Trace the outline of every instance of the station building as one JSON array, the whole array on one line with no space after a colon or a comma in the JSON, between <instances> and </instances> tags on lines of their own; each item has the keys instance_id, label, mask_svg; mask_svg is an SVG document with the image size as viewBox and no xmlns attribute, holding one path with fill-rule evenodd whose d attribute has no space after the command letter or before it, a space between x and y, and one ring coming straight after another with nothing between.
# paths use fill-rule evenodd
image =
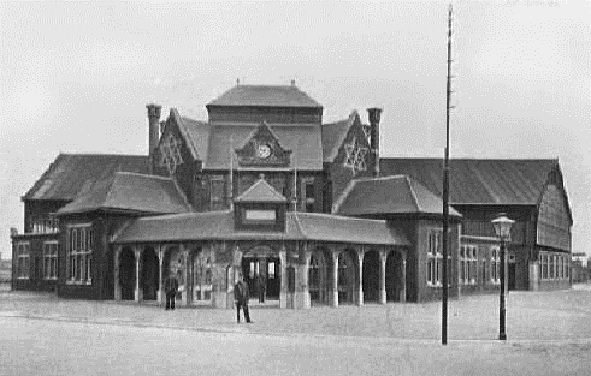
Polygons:
<instances>
[{"instance_id":1,"label":"station building","mask_svg":"<svg viewBox=\"0 0 591 376\"><path fill-rule=\"evenodd\" d=\"M209 119L201 121L181 116L173 107L163 120L160 105L147 104L149 150L145 156L119 155L60 154L24 196L24 233L12 232L13 267L12 286L13 290L56 291L58 297L146 302L163 302L163 278L174 272L180 280L180 304L232 308L234 281L244 276L256 296L259 276L265 276L267 304L283 308L303 309L316 305L422 302L440 299L442 292L442 161L419 158L379 158L380 108L368 108L368 125L355 110L345 120L324 124L322 106L293 84L284 86L237 85L206 105ZM500 290L500 247L491 222L501 211L515 221L506 259L509 290L563 289L569 287L572 216L558 160L459 159L451 161L449 256L450 297Z\"/></svg>"}]
</instances>

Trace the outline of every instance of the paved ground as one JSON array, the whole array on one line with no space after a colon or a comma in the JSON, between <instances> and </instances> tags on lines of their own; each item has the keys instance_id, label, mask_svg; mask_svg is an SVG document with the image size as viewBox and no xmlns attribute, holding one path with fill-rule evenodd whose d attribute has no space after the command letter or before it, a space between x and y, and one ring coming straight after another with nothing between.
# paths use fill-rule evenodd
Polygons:
<instances>
[{"instance_id":1,"label":"paved ground","mask_svg":"<svg viewBox=\"0 0 591 376\"><path fill-rule=\"evenodd\" d=\"M100 302L59 300L46 295L0 292L0 375L73 375L246 374L283 374L354 375L365 374L502 375L518 373L522 375L591 375L591 287L585 286L568 291L531 293L511 292L508 301L508 342L498 342L498 295L472 297L450 302L449 346L440 346L440 303L379 305L361 307L343 306L336 309L325 307L304 311L261 309L252 309L253 324L235 324L233 310L181 309L171 312L156 307Z\"/></svg>"},{"instance_id":2,"label":"paved ground","mask_svg":"<svg viewBox=\"0 0 591 376\"><path fill-rule=\"evenodd\" d=\"M115 303L58 299L45 295L18 293L0 293L0 316L9 317L17 316L71 321L126 324L140 326L188 328L213 331L283 334L293 333L376 337L406 339L441 339L441 303L417 304L399 304L355 306L341 306L336 309L328 307L317 307L305 311L251 308L251 316L256 325L236 325L235 312L231 310L215 310L207 308L179 309L175 311L165 311L154 305L119 304ZM510 292L507 301L507 332L509 340L540 340L591 339L591 285L567 291L549 292ZM449 340L493 340L497 338L499 329L499 295L480 295L449 302Z\"/></svg>"}]
</instances>

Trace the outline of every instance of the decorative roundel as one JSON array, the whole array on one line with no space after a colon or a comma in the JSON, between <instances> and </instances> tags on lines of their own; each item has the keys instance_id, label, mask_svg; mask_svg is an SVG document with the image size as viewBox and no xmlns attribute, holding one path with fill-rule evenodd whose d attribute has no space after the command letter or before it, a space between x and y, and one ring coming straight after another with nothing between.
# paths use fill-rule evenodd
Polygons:
<instances>
[{"instance_id":1,"label":"decorative roundel","mask_svg":"<svg viewBox=\"0 0 591 376\"><path fill-rule=\"evenodd\" d=\"M270 156L271 154L271 149L269 145L267 144L260 144L258 147L257 153L260 158L266 158Z\"/></svg>"}]
</instances>

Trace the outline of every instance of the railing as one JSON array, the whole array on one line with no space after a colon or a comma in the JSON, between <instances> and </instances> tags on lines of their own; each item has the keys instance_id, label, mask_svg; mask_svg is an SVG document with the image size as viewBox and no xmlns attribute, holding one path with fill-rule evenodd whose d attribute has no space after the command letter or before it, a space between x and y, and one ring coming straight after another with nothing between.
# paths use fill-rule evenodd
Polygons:
<instances>
[{"instance_id":1,"label":"railing","mask_svg":"<svg viewBox=\"0 0 591 376\"><path fill-rule=\"evenodd\" d=\"M43 218L36 218L32 219L29 223L29 233L35 233L39 234L50 233L59 233L59 221L55 215L51 214L47 217Z\"/></svg>"}]
</instances>

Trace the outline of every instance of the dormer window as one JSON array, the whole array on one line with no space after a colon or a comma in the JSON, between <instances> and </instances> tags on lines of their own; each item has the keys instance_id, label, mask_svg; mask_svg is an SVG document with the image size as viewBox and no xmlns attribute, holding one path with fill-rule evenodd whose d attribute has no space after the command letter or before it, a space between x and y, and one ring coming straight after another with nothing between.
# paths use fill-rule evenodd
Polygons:
<instances>
[{"instance_id":1,"label":"dormer window","mask_svg":"<svg viewBox=\"0 0 591 376\"><path fill-rule=\"evenodd\" d=\"M241 195L235 199L235 226L237 230L254 231L285 231L285 212L287 204L287 199L267 182L261 173L261 177Z\"/></svg>"}]
</instances>

